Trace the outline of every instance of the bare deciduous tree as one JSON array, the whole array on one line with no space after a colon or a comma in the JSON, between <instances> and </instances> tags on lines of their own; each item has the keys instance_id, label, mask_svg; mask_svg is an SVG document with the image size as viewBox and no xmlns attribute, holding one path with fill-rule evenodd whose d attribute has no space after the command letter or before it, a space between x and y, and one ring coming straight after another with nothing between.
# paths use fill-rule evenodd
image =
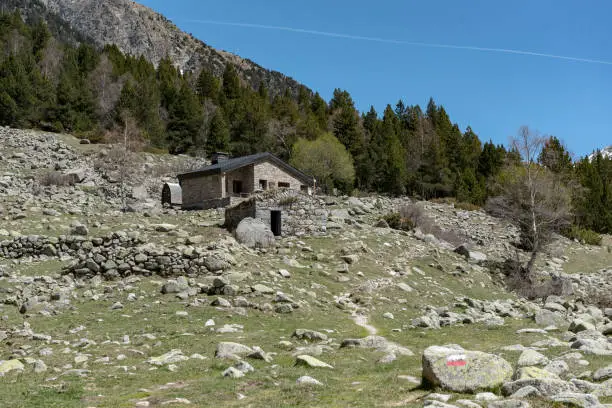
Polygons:
<instances>
[{"instance_id":1,"label":"bare deciduous tree","mask_svg":"<svg viewBox=\"0 0 612 408\"><path fill-rule=\"evenodd\" d=\"M89 80L97 100L97 112L99 116L103 118L106 122L111 123L112 119L113 111L120 97L123 86L129 79L129 76L125 75L115 80L113 77L113 65L107 55L103 53L99 63L89 76Z\"/></svg>"},{"instance_id":2,"label":"bare deciduous tree","mask_svg":"<svg viewBox=\"0 0 612 408\"><path fill-rule=\"evenodd\" d=\"M488 204L488 208L494 213L508 219L517 224L520 230L522 245L531 252L529 260L523 270L523 278L531 282L533 268L537 259L538 254L542 252L551 241L553 234L568 225L570 218L570 191L564 183L558 182L555 174L538 164L537 159L546 139L524 126L519 131L518 137L512 139L512 147L520 153L523 161L519 167L506 169L500 182L500 195L491 199Z\"/></svg>"},{"instance_id":3,"label":"bare deciduous tree","mask_svg":"<svg viewBox=\"0 0 612 408\"><path fill-rule=\"evenodd\" d=\"M42 58L39 64L40 69L43 76L54 84L56 85L58 80L62 60L64 52L60 43L52 36L48 41L46 48L44 49Z\"/></svg>"}]
</instances>

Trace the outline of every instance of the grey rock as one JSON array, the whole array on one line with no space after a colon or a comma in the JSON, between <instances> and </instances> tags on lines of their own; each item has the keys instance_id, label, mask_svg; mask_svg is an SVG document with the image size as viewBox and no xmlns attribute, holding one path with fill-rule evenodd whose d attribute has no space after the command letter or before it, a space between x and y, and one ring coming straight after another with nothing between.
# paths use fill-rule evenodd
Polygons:
<instances>
[{"instance_id":1,"label":"grey rock","mask_svg":"<svg viewBox=\"0 0 612 408\"><path fill-rule=\"evenodd\" d=\"M189 357L185 356L180 349L174 349L164 354L156 357L150 357L147 361L149 364L157 366L162 366L166 365L173 364L184 361L189 360Z\"/></svg>"},{"instance_id":2,"label":"grey rock","mask_svg":"<svg viewBox=\"0 0 612 408\"><path fill-rule=\"evenodd\" d=\"M511 395L510 396L511 399L522 399L538 397L541 395L538 389L532 386L526 386L521 388L516 391Z\"/></svg>"},{"instance_id":3,"label":"grey rock","mask_svg":"<svg viewBox=\"0 0 612 408\"><path fill-rule=\"evenodd\" d=\"M526 401L514 399L507 399L505 400L495 401L491 402L486 406L489 408L529 408L530 404Z\"/></svg>"},{"instance_id":4,"label":"grey rock","mask_svg":"<svg viewBox=\"0 0 612 408\"><path fill-rule=\"evenodd\" d=\"M512 377L512 365L500 357L490 354L477 351L468 351L456 345L450 346L433 346L426 349L423 353L422 361L424 381L434 386L438 386L446 390L464 393L471 393L480 389L492 389L498 387Z\"/></svg>"},{"instance_id":5,"label":"grey rock","mask_svg":"<svg viewBox=\"0 0 612 408\"><path fill-rule=\"evenodd\" d=\"M246 374L250 372L254 372L255 370L253 366L247 362L245 361L240 361L234 365L234 369L235 368Z\"/></svg>"},{"instance_id":6,"label":"grey rock","mask_svg":"<svg viewBox=\"0 0 612 408\"><path fill-rule=\"evenodd\" d=\"M595 330L595 326L591 323L581 319L576 319L571 322L571 323L569 327L569 330L575 333L581 332L584 331Z\"/></svg>"},{"instance_id":7,"label":"grey rock","mask_svg":"<svg viewBox=\"0 0 612 408\"><path fill-rule=\"evenodd\" d=\"M308 376L301 376L296 380L296 384L304 386L322 386L323 384L319 381L312 377Z\"/></svg>"},{"instance_id":8,"label":"grey rock","mask_svg":"<svg viewBox=\"0 0 612 408\"><path fill-rule=\"evenodd\" d=\"M521 367L531 366L544 365L550 362L548 358L542 354L534 350L528 349L523 351L519 358L518 362L518 366Z\"/></svg>"},{"instance_id":9,"label":"grey rock","mask_svg":"<svg viewBox=\"0 0 612 408\"><path fill-rule=\"evenodd\" d=\"M275 244L275 239L273 234L268 225L267 225L261 220L247 217L239 223L234 233L237 240L248 247L253 248L267 248Z\"/></svg>"},{"instance_id":10,"label":"grey rock","mask_svg":"<svg viewBox=\"0 0 612 408\"><path fill-rule=\"evenodd\" d=\"M599 382L604 381L610 379L612 379L612 365L609 365L609 366L599 369L593 374L593 378L594 380Z\"/></svg>"},{"instance_id":11,"label":"grey rock","mask_svg":"<svg viewBox=\"0 0 612 408\"><path fill-rule=\"evenodd\" d=\"M332 368L334 367L330 365L309 355L298 355L296 358L296 365L300 365L307 366L313 368Z\"/></svg>"},{"instance_id":12,"label":"grey rock","mask_svg":"<svg viewBox=\"0 0 612 408\"><path fill-rule=\"evenodd\" d=\"M558 394L551 397L551 401L564 404L566 406L584 408L597 408L601 406L598 398L591 394L587 394L568 392L564 392L559 394Z\"/></svg>"},{"instance_id":13,"label":"grey rock","mask_svg":"<svg viewBox=\"0 0 612 408\"><path fill-rule=\"evenodd\" d=\"M221 358L238 359L243 356L253 353L254 350L250 347L238 343L230 342L222 342L217 345L215 356L217 358Z\"/></svg>"},{"instance_id":14,"label":"grey rock","mask_svg":"<svg viewBox=\"0 0 612 408\"><path fill-rule=\"evenodd\" d=\"M234 367L228 367L222 374L223 377L232 378L236 379L237 378L241 378L245 376L244 372L243 372L238 369Z\"/></svg>"},{"instance_id":15,"label":"grey rock","mask_svg":"<svg viewBox=\"0 0 612 408\"><path fill-rule=\"evenodd\" d=\"M535 314L535 322L539 325L545 327L551 326L555 326L559 328L565 328L569 325L564 315L558 312L554 312L546 309L538 309Z\"/></svg>"},{"instance_id":16,"label":"grey rock","mask_svg":"<svg viewBox=\"0 0 612 408\"><path fill-rule=\"evenodd\" d=\"M317 331L306 329L296 329L292 335L292 337L302 340L313 341L326 341L329 337L325 334Z\"/></svg>"},{"instance_id":17,"label":"grey rock","mask_svg":"<svg viewBox=\"0 0 612 408\"><path fill-rule=\"evenodd\" d=\"M503 395L511 395L520 389L527 386L531 386L538 390L539 393L544 396L549 396L556 395L563 392L576 392L577 390L575 386L571 383L557 379L547 378L533 378L529 379L523 379L505 383L502 388Z\"/></svg>"}]
</instances>

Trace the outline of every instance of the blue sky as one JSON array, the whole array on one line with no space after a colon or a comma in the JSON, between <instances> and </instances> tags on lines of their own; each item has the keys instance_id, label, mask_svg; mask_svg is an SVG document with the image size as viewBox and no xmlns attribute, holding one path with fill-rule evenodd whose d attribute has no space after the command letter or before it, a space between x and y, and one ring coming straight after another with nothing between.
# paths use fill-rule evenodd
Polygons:
<instances>
[{"instance_id":1,"label":"blue sky","mask_svg":"<svg viewBox=\"0 0 612 408\"><path fill-rule=\"evenodd\" d=\"M380 114L388 103L394 105L401 98L408 104L419 104L424 108L430 96L445 107L451 118L464 130L469 124L482 139L504 144L523 125L561 138L578 157L612 143L612 26L608 23L612 12L612 2L605 0L516 0L508 2L485 0L437 1L387 0L376 2L337 0L282 1L278 0L174 0L140 0L145 5L165 15L183 30L191 33L213 47L232 52L290 76L310 87L329 100L335 88L348 89L360 110L367 110L372 104ZM603 61L608 63L584 62L519 54L411 45L407 42L518 50ZM397 41L373 41L275 29L213 24L204 21L226 22L283 27Z\"/></svg>"}]
</instances>

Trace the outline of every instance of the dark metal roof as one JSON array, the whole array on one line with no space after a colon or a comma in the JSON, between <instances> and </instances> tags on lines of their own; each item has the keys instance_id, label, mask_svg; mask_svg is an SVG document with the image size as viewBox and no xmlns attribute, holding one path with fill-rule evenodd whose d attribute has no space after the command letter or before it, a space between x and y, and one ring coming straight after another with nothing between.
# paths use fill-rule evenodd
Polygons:
<instances>
[{"instance_id":1,"label":"dark metal roof","mask_svg":"<svg viewBox=\"0 0 612 408\"><path fill-rule=\"evenodd\" d=\"M289 173L306 184L312 186L314 183L314 178L307 175L283 161L269 152L264 152L251 155L225 160L215 164L207 166L198 170L177 175L179 180L190 178L219 174L232 171L250 165L268 161L274 164L288 173Z\"/></svg>"}]
</instances>

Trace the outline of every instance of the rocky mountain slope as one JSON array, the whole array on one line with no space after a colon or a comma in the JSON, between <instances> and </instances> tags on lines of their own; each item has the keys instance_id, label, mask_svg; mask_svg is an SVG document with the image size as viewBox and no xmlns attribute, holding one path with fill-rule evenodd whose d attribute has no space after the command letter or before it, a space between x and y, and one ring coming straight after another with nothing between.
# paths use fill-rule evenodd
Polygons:
<instances>
[{"instance_id":1,"label":"rocky mountain slope","mask_svg":"<svg viewBox=\"0 0 612 408\"><path fill-rule=\"evenodd\" d=\"M160 183L195 163L189 157L143 154L133 158L127 179L115 165L117 150L111 146L80 144L73 136L0 128L0 382L0 407L143 407L166 406L282 406L490 408L612 407L612 308L596 301L612 294L612 255L606 247L588 246L560 237L537 266L540 279L570 281L572 290L537 301L522 299L505 289L500 262L509 257L525 255L512 246L518 229L481 211L465 211L448 204L428 202L412 203L408 198L308 196L288 191L266 192L256 198L283 207L284 236L273 238L270 230L245 230L265 247L249 246L240 228L233 235L221 227L225 213L217 210L187 212L159 206ZM421 207L420 227L410 231L393 230L380 218L406 204ZM119 211L126 192L130 211ZM451 242L458 237L465 243L459 251ZM437 225L436 233L426 233L427 222ZM62 183L62 176L70 176L71 183Z\"/></svg>"},{"instance_id":2,"label":"rocky mountain slope","mask_svg":"<svg viewBox=\"0 0 612 408\"><path fill-rule=\"evenodd\" d=\"M165 17L144 6L129 0L0 0L0 5L7 10L18 8L25 15L37 14L48 20L58 19L64 22L82 38L86 38L99 46L115 43L123 53L134 55L142 55L155 64L168 55L180 69L195 71L205 68L220 76L226 64L231 63L235 65L242 79L256 89L262 81L274 95L289 89L292 93L296 93L300 83L280 73L263 68L251 61L229 53L215 49L189 34L182 31Z\"/></svg>"}]
</instances>

